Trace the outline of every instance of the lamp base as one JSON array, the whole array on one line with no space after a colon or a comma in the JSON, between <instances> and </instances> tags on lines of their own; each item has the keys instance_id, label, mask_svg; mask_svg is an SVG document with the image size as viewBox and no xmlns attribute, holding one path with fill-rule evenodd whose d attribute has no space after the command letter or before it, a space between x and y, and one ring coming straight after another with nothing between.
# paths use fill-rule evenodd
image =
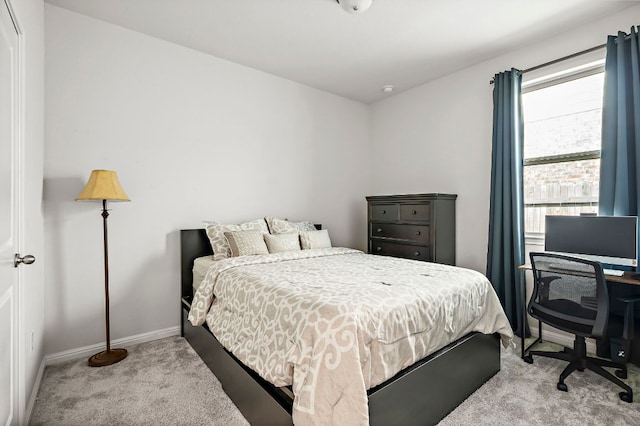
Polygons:
<instances>
[{"instance_id":1,"label":"lamp base","mask_svg":"<svg viewBox=\"0 0 640 426\"><path fill-rule=\"evenodd\" d=\"M127 349L112 349L108 351L103 351L94 355L90 357L88 361L88 365L92 367L98 367L107 366L118 362L122 360L127 357Z\"/></svg>"}]
</instances>

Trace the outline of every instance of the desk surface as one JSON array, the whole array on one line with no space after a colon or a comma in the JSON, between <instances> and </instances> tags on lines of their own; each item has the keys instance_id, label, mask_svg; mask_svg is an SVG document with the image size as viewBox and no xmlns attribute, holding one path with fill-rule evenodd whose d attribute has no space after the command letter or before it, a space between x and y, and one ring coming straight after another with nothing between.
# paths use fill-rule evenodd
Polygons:
<instances>
[{"instance_id":1,"label":"desk surface","mask_svg":"<svg viewBox=\"0 0 640 426\"><path fill-rule=\"evenodd\" d=\"M632 276L638 273L634 271L625 271L623 275L621 276L605 275L605 279L609 282L621 283L625 284L634 285L640 286L640 280L633 279ZM520 265L518 269L527 270L531 270L532 268L530 264L526 264L524 265Z\"/></svg>"}]
</instances>

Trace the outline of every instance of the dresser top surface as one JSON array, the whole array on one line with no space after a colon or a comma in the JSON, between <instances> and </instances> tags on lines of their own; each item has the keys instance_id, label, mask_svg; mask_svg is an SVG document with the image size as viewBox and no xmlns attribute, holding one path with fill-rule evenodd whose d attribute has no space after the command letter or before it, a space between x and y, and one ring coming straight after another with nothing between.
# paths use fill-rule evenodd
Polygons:
<instances>
[{"instance_id":1,"label":"dresser top surface","mask_svg":"<svg viewBox=\"0 0 640 426\"><path fill-rule=\"evenodd\" d=\"M438 199L445 199L454 200L457 198L457 194L429 193L422 194L415 194L393 195L386 195L366 196L366 201L391 201L389 202L398 201L422 201Z\"/></svg>"}]
</instances>

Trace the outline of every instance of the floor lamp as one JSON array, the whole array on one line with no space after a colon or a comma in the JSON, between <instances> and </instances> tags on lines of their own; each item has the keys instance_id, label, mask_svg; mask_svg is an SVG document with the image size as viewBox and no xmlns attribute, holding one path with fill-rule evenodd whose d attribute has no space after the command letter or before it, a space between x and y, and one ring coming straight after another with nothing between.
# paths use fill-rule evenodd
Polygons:
<instances>
[{"instance_id":1,"label":"floor lamp","mask_svg":"<svg viewBox=\"0 0 640 426\"><path fill-rule=\"evenodd\" d=\"M88 361L88 365L94 367L98 367L110 365L118 362L127 357L127 349L112 349L110 343L109 295L108 241L107 228L107 219L109 215L107 208L107 201L130 201L120 184L117 175L115 171L105 170L93 170L86 185L75 201L83 200L102 201L103 209L102 208L104 244L104 271L105 281L104 285L105 295L106 343L106 350L98 353L90 357Z\"/></svg>"}]
</instances>

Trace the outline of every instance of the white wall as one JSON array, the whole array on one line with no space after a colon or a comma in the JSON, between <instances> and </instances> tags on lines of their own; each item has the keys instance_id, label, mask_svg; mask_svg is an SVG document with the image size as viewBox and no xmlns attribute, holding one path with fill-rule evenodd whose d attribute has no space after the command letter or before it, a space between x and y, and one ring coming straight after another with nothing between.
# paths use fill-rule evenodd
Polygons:
<instances>
[{"instance_id":1,"label":"white wall","mask_svg":"<svg viewBox=\"0 0 640 426\"><path fill-rule=\"evenodd\" d=\"M311 220L324 224L335 244L363 248L366 241L366 202L368 178L369 108L365 105L46 4L46 133L44 198L46 243L46 353L55 353L104 341L102 229L99 203L74 202L93 168L115 169L132 203L112 203L109 219L111 314L111 335L113 339L179 326L179 229L200 227L202 219L229 222L249 220L266 215Z\"/></svg>"},{"instance_id":2,"label":"white wall","mask_svg":"<svg viewBox=\"0 0 640 426\"><path fill-rule=\"evenodd\" d=\"M23 147L24 167L21 171L24 186L21 192L23 196L24 221L18 248L22 255L31 254L36 257L36 262L29 266L23 266L17 271L20 275L19 282L20 316L19 321L20 358L18 399L19 409L17 421L19 425L25 423L25 410L29 410L28 404L32 403L44 354L44 303L45 299L44 268L45 263L42 206L42 183L44 148L44 6L42 0L14 0L10 2L17 19L17 24L21 33L21 57L24 73L21 77L23 81L24 122L21 127L23 134Z\"/></svg>"},{"instance_id":3,"label":"white wall","mask_svg":"<svg viewBox=\"0 0 640 426\"><path fill-rule=\"evenodd\" d=\"M512 68L525 69L605 43L608 34L617 34L618 29L628 32L631 26L639 24L640 5L579 28L573 28L563 36L544 41L463 70L372 105L371 192L377 194L440 192L458 194L457 206L457 265L485 272L487 247L490 183L492 122L492 87L488 83L494 74ZM454 31L465 31L461 28Z\"/></svg>"},{"instance_id":4,"label":"white wall","mask_svg":"<svg viewBox=\"0 0 640 426\"><path fill-rule=\"evenodd\" d=\"M101 342L104 338L103 300L102 235L98 204L73 202L93 168L114 168L133 202L113 204L109 221L110 243L112 339L178 326L177 302L179 294L178 229L199 226L202 220L239 221L269 215L322 222L330 231L335 244L364 248L366 239L365 195L432 192L457 193L457 264L481 271L485 270L489 201L492 107L491 76L510 67L526 68L606 42L606 36L639 23L640 5L566 33L566 37L547 40L463 70L375 104L370 107L52 6L46 5L46 142L44 207L46 246L46 353L54 353Z\"/></svg>"}]
</instances>

